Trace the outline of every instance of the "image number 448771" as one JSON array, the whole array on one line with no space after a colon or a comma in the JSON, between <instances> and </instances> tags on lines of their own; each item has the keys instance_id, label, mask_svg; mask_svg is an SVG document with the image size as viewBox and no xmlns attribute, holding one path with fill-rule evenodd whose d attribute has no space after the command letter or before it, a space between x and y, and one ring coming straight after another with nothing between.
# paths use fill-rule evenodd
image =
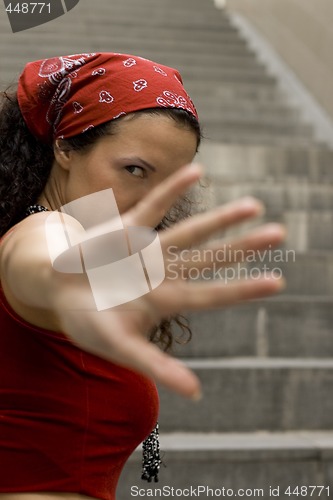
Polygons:
<instances>
[{"instance_id":1,"label":"image number 448771","mask_svg":"<svg viewBox=\"0 0 333 500\"><path fill-rule=\"evenodd\" d=\"M51 3L33 2L28 2L18 3L10 2L6 8L6 12L12 14L12 13L23 14L51 14Z\"/></svg>"},{"instance_id":2,"label":"image number 448771","mask_svg":"<svg viewBox=\"0 0 333 500\"><path fill-rule=\"evenodd\" d=\"M66 14L79 4L79 0L50 0L47 2L29 2L17 0L13 1L7 0L3 0L5 8L13 33L33 28L35 28L40 25L54 20Z\"/></svg>"}]
</instances>

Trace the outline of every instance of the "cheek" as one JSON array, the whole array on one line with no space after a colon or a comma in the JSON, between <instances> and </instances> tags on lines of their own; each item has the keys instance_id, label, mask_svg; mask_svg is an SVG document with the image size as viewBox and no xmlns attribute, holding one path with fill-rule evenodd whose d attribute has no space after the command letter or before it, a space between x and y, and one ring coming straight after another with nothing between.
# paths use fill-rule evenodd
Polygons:
<instances>
[{"instance_id":1,"label":"cheek","mask_svg":"<svg viewBox=\"0 0 333 500\"><path fill-rule=\"evenodd\" d=\"M108 188L112 188L115 183L117 179L109 165L102 161L101 159L97 158L96 159L92 158L89 162L82 163L82 164L77 166L76 171L76 178L78 185L85 189L85 191L90 193L94 192L101 191Z\"/></svg>"},{"instance_id":2,"label":"cheek","mask_svg":"<svg viewBox=\"0 0 333 500\"><path fill-rule=\"evenodd\" d=\"M98 170L96 167L94 169L86 167L88 166L82 163L83 164L78 165L71 169L66 187L67 199L77 199L102 190L113 186L107 186L102 176L97 174Z\"/></svg>"},{"instance_id":3,"label":"cheek","mask_svg":"<svg viewBox=\"0 0 333 500\"><path fill-rule=\"evenodd\" d=\"M122 171L105 162L100 158L91 158L90 161L80 162L75 163L72 168L67 186L67 199L75 199L107 189L112 189L119 212L122 214L135 206L153 187L151 183L143 184L136 180L126 176Z\"/></svg>"},{"instance_id":4,"label":"cheek","mask_svg":"<svg viewBox=\"0 0 333 500\"><path fill-rule=\"evenodd\" d=\"M118 209L118 210L121 215L136 205L139 200L138 193L127 187L122 187L116 184L110 186L113 190L113 192Z\"/></svg>"}]
</instances>

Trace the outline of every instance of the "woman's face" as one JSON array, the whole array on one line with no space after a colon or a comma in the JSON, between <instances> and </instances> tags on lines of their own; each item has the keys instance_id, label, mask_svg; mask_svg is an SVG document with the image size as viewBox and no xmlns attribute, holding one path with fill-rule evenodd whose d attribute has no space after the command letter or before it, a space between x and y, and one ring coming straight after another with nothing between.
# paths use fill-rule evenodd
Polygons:
<instances>
[{"instance_id":1,"label":"woman's face","mask_svg":"<svg viewBox=\"0 0 333 500\"><path fill-rule=\"evenodd\" d=\"M169 117L156 115L142 114L135 117L125 117L119 121L114 135L107 136L97 141L91 149L86 153L71 151L56 154L56 161L58 169L61 173L58 177L57 187L58 199L62 205L80 197L109 188L113 189L119 211L123 213L132 207L147 194L150 190L184 165L190 163L196 154L197 144L197 138L193 131L181 127Z\"/></svg>"}]
</instances>

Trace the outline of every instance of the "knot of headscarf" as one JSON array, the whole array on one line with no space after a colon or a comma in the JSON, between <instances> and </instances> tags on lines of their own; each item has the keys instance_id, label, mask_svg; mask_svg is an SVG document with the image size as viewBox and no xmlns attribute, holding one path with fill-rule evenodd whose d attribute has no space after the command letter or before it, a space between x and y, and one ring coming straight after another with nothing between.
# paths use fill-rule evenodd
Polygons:
<instances>
[{"instance_id":1,"label":"knot of headscarf","mask_svg":"<svg viewBox=\"0 0 333 500\"><path fill-rule=\"evenodd\" d=\"M49 143L56 139L73 137L86 131L91 128L129 113L150 108L180 108L186 110L198 119L197 112L193 103L183 86L181 75L174 69L137 56L114 53L85 53L47 59L28 63L20 76L18 86L18 100L21 112L30 131L42 142Z\"/></svg>"}]
</instances>

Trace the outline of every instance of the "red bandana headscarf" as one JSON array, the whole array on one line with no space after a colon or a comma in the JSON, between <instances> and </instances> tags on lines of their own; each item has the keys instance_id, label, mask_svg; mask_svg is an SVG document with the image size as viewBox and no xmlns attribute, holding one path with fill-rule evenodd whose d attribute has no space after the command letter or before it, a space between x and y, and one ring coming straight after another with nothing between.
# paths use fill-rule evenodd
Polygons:
<instances>
[{"instance_id":1,"label":"red bandana headscarf","mask_svg":"<svg viewBox=\"0 0 333 500\"><path fill-rule=\"evenodd\" d=\"M177 70L161 65L137 56L114 53L86 53L52 58L28 63L20 77L18 87L18 99L20 108L29 130L42 142L49 143L56 139L73 137L91 128L129 113L149 108L165 107L170 108L180 108L188 111L196 118L198 118L194 105L183 86L181 77Z\"/></svg>"}]
</instances>

